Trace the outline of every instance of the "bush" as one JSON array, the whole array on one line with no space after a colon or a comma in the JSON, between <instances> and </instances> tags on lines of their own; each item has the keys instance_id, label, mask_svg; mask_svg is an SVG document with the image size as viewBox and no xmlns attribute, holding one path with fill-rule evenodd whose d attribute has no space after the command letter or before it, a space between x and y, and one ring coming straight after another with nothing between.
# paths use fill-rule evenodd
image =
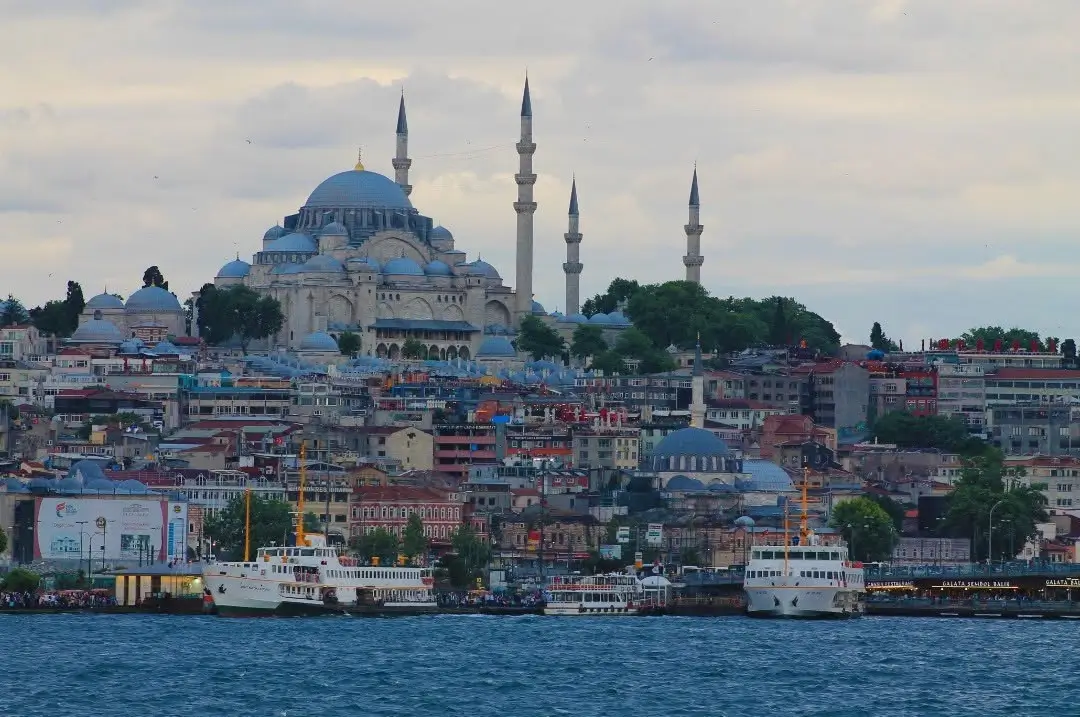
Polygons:
<instances>
[{"instance_id":1,"label":"bush","mask_svg":"<svg viewBox=\"0 0 1080 717\"><path fill-rule=\"evenodd\" d=\"M36 590L40 584L40 577L37 573L21 568L15 568L5 575L3 580L0 584L0 590L11 592L26 592Z\"/></svg>"}]
</instances>

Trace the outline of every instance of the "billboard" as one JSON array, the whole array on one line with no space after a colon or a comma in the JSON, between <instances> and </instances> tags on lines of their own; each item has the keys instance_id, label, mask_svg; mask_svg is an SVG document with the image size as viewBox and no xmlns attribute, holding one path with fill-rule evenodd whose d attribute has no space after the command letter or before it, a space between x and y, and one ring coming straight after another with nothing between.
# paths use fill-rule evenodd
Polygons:
<instances>
[{"instance_id":1,"label":"billboard","mask_svg":"<svg viewBox=\"0 0 1080 717\"><path fill-rule=\"evenodd\" d=\"M622 556L622 545L618 544L613 545L599 545L599 554L602 559L613 560L619 560Z\"/></svg>"},{"instance_id":2,"label":"billboard","mask_svg":"<svg viewBox=\"0 0 1080 717\"><path fill-rule=\"evenodd\" d=\"M121 499L79 498L38 498L36 504L34 553L35 559L54 560L74 560L92 557L109 561L138 561L151 555L158 560L165 560L167 551L167 514L170 505L167 501L143 498Z\"/></svg>"},{"instance_id":3,"label":"billboard","mask_svg":"<svg viewBox=\"0 0 1080 717\"><path fill-rule=\"evenodd\" d=\"M629 544L630 540L630 528L627 526L621 526L617 528L616 535L616 541L620 544Z\"/></svg>"},{"instance_id":4,"label":"billboard","mask_svg":"<svg viewBox=\"0 0 1080 717\"><path fill-rule=\"evenodd\" d=\"M659 546L662 544L663 528L663 524L650 523L647 528L646 537L647 544L651 546Z\"/></svg>"},{"instance_id":5,"label":"billboard","mask_svg":"<svg viewBox=\"0 0 1080 717\"><path fill-rule=\"evenodd\" d=\"M169 502L168 507L167 539L165 544L167 548L167 557L168 561L177 560L186 560L187 554L188 528L188 514L186 502Z\"/></svg>"}]
</instances>

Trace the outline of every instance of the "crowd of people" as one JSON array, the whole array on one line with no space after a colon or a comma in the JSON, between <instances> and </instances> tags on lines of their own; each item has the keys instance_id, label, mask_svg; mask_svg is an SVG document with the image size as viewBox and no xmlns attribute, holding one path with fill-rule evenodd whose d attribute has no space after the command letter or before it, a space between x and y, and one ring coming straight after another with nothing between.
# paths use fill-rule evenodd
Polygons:
<instances>
[{"instance_id":1,"label":"crowd of people","mask_svg":"<svg viewBox=\"0 0 1080 717\"><path fill-rule=\"evenodd\" d=\"M437 594L437 601L440 607L541 607L545 602L542 591L537 590L523 593L494 593L489 591L441 592Z\"/></svg>"},{"instance_id":2,"label":"crowd of people","mask_svg":"<svg viewBox=\"0 0 1080 717\"><path fill-rule=\"evenodd\" d=\"M117 605L115 597L105 590L75 590L53 591L38 590L22 592L6 592L0 593L0 607L8 609L83 609L111 607Z\"/></svg>"}]
</instances>

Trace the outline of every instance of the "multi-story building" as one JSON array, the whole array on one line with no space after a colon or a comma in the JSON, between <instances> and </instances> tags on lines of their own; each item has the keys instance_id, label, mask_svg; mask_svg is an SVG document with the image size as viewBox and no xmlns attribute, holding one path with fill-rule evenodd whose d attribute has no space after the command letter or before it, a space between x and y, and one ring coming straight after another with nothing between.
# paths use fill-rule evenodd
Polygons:
<instances>
[{"instance_id":1,"label":"multi-story building","mask_svg":"<svg viewBox=\"0 0 1080 717\"><path fill-rule=\"evenodd\" d=\"M261 498L283 501L287 499L286 485L284 481L260 476L254 476L246 472L237 470L213 470L209 471L177 471L174 476L175 486L180 496L188 501L190 505L200 507L202 517L207 518L224 509L233 501L242 498L249 486L253 494Z\"/></svg>"},{"instance_id":2,"label":"multi-story building","mask_svg":"<svg viewBox=\"0 0 1080 717\"><path fill-rule=\"evenodd\" d=\"M606 429L588 429L575 431L573 437L573 466L580 468L635 469L639 464L640 431L636 428L625 427Z\"/></svg>"},{"instance_id":3,"label":"multi-story building","mask_svg":"<svg viewBox=\"0 0 1080 717\"><path fill-rule=\"evenodd\" d=\"M433 426L434 469L443 472L462 477L468 474L470 466L474 463L492 463L505 456L505 434L501 435L502 449L497 444L497 427L489 423L438 423Z\"/></svg>"},{"instance_id":4,"label":"multi-story building","mask_svg":"<svg viewBox=\"0 0 1080 717\"><path fill-rule=\"evenodd\" d=\"M182 409L188 420L197 420L203 417L220 416L289 417L292 404L292 392L288 381L269 379L264 379L261 385L189 385L182 388L180 394Z\"/></svg>"},{"instance_id":5,"label":"multi-story building","mask_svg":"<svg viewBox=\"0 0 1080 717\"><path fill-rule=\"evenodd\" d=\"M433 543L448 544L455 531L464 524L464 507L463 494L455 491L442 491L432 488L405 486L387 486L383 487L358 487L354 489L349 524L350 535L354 538L381 528L401 537L411 515L417 514L423 523L425 536Z\"/></svg>"},{"instance_id":6,"label":"multi-story building","mask_svg":"<svg viewBox=\"0 0 1080 717\"><path fill-rule=\"evenodd\" d=\"M1005 464L1007 474L1024 485L1040 487L1047 500L1047 506L1049 510L1059 509L1068 510L1080 508L1080 458L1069 456L1027 456L1023 457L1007 457Z\"/></svg>"},{"instance_id":7,"label":"multi-story building","mask_svg":"<svg viewBox=\"0 0 1080 717\"><path fill-rule=\"evenodd\" d=\"M623 405L633 409L649 406L657 410L674 410L685 409L689 404L691 397L691 379L690 372L686 370L646 375L587 377L579 377L575 379L575 387L578 392L592 399L594 405Z\"/></svg>"},{"instance_id":8,"label":"multi-story building","mask_svg":"<svg viewBox=\"0 0 1080 717\"><path fill-rule=\"evenodd\" d=\"M35 363L28 363L22 360L0 358L0 398L5 398L15 405L22 403L37 403L35 397L38 392L38 386L43 384L49 372L48 367Z\"/></svg>"},{"instance_id":9,"label":"multi-story building","mask_svg":"<svg viewBox=\"0 0 1080 717\"><path fill-rule=\"evenodd\" d=\"M972 433L981 433L985 430L986 418L986 386L984 365L976 364L958 364L942 363L937 365L937 413L943 417L956 416L962 417Z\"/></svg>"},{"instance_id":10,"label":"multi-story building","mask_svg":"<svg viewBox=\"0 0 1080 717\"><path fill-rule=\"evenodd\" d=\"M47 342L33 325L25 324L18 324L0 328L0 361L38 361L45 356Z\"/></svg>"},{"instance_id":11,"label":"multi-story building","mask_svg":"<svg viewBox=\"0 0 1080 717\"><path fill-rule=\"evenodd\" d=\"M836 429L841 436L856 434L866 431L869 399L869 370L853 363L834 360L827 362L800 366L792 371L797 374L807 376L810 383L809 414L817 425Z\"/></svg>"},{"instance_id":12,"label":"multi-story building","mask_svg":"<svg viewBox=\"0 0 1080 717\"><path fill-rule=\"evenodd\" d=\"M957 539L952 538L922 537L899 537L893 548L892 559L893 564L908 565L920 565L965 564L970 562L971 541L965 538Z\"/></svg>"},{"instance_id":13,"label":"multi-story building","mask_svg":"<svg viewBox=\"0 0 1080 717\"><path fill-rule=\"evenodd\" d=\"M669 421L665 422L644 422L639 425L639 461L643 460L652 454L657 445L668 435L687 426L686 421Z\"/></svg>"},{"instance_id":14,"label":"multi-story building","mask_svg":"<svg viewBox=\"0 0 1080 717\"><path fill-rule=\"evenodd\" d=\"M785 413L800 413L809 401L810 384L808 375L795 373L789 374L773 373L750 375L745 378L745 399L756 402L768 407L781 410Z\"/></svg>"},{"instance_id":15,"label":"multi-story building","mask_svg":"<svg viewBox=\"0 0 1080 717\"><path fill-rule=\"evenodd\" d=\"M1006 367L985 373L986 406L990 408L1000 405L1008 405L1027 402L1046 402L1064 399L1070 401L1080 401L1080 371L1060 369L1026 368L1014 368Z\"/></svg>"},{"instance_id":16,"label":"multi-story building","mask_svg":"<svg viewBox=\"0 0 1080 717\"><path fill-rule=\"evenodd\" d=\"M899 375L905 380L905 396L904 411L916 416L929 416L937 414L937 366L919 366L905 365Z\"/></svg>"},{"instance_id":17,"label":"multi-story building","mask_svg":"<svg viewBox=\"0 0 1080 717\"><path fill-rule=\"evenodd\" d=\"M987 423L986 428L990 442L1008 455L1043 455L1080 454L1080 406L1074 406L1064 403L1036 402L1024 402L1011 405L996 405L986 410Z\"/></svg>"},{"instance_id":18,"label":"multi-story building","mask_svg":"<svg viewBox=\"0 0 1080 717\"><path fill-rule=\"evenodd\" d=\"M707 400L706 405L706 420L741 430L748 430L754 427L763 425L766 417L774 415L784 415L798 412L784 408L776 407L773 403L753 400L725 399L718 400Z\"/></svg>"}]
</instances>

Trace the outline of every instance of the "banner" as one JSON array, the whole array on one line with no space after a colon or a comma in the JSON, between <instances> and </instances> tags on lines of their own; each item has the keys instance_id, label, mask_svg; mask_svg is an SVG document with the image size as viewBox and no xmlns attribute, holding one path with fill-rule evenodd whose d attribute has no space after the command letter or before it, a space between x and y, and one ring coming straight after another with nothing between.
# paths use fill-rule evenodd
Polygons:
<instances>
[{"instance_id":1,"label":"banner","mask_svg":"<svg viewBox=\"0 0 1080 717\"><path fill-rule=\"evenodd\" d=\"M622 526L617 528L616 537L616 542L620 544L628 544L630 541L630 528L627 526Z\"/></svg>"},{"instance_id":2,"label":"banner","mask_svg":"<svg viewBox=\"0 0 1080 717\"><path fill-rule=\"evenodd\" d=\"M167 549L166 515L169 505L167 501L143 498L123 499L79 498L38 498L34 546L35 559L54 560L102 559L116 561L165 560Z\"/></svg>"},{"instance_id":3,"label":"banner","mask_svg":"<svg viewBox=\"0 0 1080 717\"><path fill-rule=\"evenodd\" d=\"M618 544L613 545L603 545L599 546L599 554L602 559L611 560L621 560L622 556L622 546Z\"/></svg>"},{"instance_id":4,"label":"banner","mask_svg":"<svg viewBox=\"0 0 1080 717\"><path fill-rule=\"evenodd\" d=\"M651 546L659 546L662 544L663 530L663 524L657 524L648 524L646 535L646 543Z\"/></svg>"},{"instance_id":5,"label":"banner","mask_svg":"<svg viewBox=\"0 0 1080 717\"><path fill-rule=\"evenodd\" d=\"M167 532L168 560L186 560L187 556L188 526L187 502L169 502L168 507L168 525Z\"/></svg>"}]
</instances>

